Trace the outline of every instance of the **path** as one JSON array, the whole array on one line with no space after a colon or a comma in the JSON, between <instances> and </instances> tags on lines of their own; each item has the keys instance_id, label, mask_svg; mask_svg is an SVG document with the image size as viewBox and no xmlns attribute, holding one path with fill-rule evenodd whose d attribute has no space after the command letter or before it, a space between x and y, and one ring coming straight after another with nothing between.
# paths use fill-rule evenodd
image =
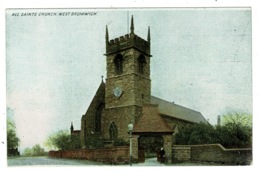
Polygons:
<instances>
[{"instance_id":1,"label":"path","mask_svg":"<svg viewBox=\"0 0 260 172\"><path fill-rule=\"evenodd\" d=\"M99 162L90 161L86 160L70 159L61 159L46 157L16 157L14 158L8 158L8 166L122 166L126 167L130 166L129 164L115 165L106 164ZM162 164L159 162L157 162L157 158L147 158L144 163L142 163L132 164L133 167L138 166L213 166L217 166L220 164L204 163L195 163L189 162L170 164Z\"/></svg>"},{"instance_id":2,"label":"path","mask_svg":"<svg viewBox=\"0 0 260 172\"><path fill-rule=\"evenodd\" d=\"M160 162L157 162L157 158L149 158L144 160L146 161L143 163L133 164L133 166L165 166L165 164L161 164Z\"/></svg>"},{"instance_id":3,"label":"path","mask_svg":"<svg viewBox=\"0 0 260 172\"><path fill-rule=\"evenodd\" d=\"M61 159L45 157L19 157L15 158L8 158L8 166L47 166L96 166L107 165L100 162L94 162L85 160L67 159Z\"/></svg>"}]
</instances>

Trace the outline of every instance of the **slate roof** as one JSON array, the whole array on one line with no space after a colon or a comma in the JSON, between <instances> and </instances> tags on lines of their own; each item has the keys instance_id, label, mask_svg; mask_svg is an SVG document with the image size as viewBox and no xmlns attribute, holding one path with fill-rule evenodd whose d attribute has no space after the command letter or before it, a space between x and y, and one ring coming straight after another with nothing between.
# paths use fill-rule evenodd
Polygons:
<instances>
[{"instance_id":1,"label":"slate roof","mask_svg":"<svg viewBox=\"0 0 260 172\"><path fill-rule=\"evenodd\" d=\"M152 95L150 100L151 104L158 104L159 106L159 113L162 115L179 119L193 123L198 123L202 122L203 123L207 123L207 121L200 112L178 105L174 103L169 102L153 96Z\"/></svg>"},{"instance_id":2,"label":"slate roof","mask_svg":"<svg viewBox=\"0 0 260 172\"><path fill-rule=\"evenodd\" d=\"M143 115L139 121L135 124L133 129L133 133L173 133L173 131L171 128L161 116L159 113L158 109L158 105L148 104L147 105L143 105Z\"/></svg>"},{"instance_id":3,"label":"slate roof","mask_svg":"<svg viewBox=\"0 0 260 172\"><path fill-rule=\"evenodd\" d=\"M96 109L98 105L102 104L100 103L105 103L105 83L103 82L103 78L102 81L91 102L85 114L84 116L83 114L83 118L86 118L88 114L89 115L92 115L93 112L90 111L93 111L93 109Z\"/></svg>"}]
</instances>

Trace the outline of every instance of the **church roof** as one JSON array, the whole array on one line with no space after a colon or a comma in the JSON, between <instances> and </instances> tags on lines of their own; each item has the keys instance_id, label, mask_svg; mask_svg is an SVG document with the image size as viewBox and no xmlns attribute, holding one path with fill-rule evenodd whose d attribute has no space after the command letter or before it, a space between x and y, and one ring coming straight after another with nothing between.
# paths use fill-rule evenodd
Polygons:
<instances>
[{"instance_id":1,"label":"church roof","mask_svg":"<svg viewBox=\"0 0 260 172\"><path fill-rule=\"evenodd\" d=\"M91 110L96 109L100 104L105 103L105 83L103 82L103 78L102 76L102 81L91 102L85 114L84 116L83 114L83 118L85 118L87 114L91 114L92 112L89 111L93 111Z\"/></svg>"},{"instance_id":2,"label":"church roof","mask_svg":"<svg viewBox=\"0 0 260 172\"><path fill-rule=\"evenodd\" d=\"M133 129L133 133L173 133L173 131L171 128L161 116L159 113L158 109L158 105L148 104L147 105L143 105L143 115L139 121L135 124Z\"/></svg>"},{"instance_id":3,"label":"church roof","mask_svg":"<svg viewBox=\"0 0 260 172\"><path fill-rule=\"evenodd\" d=\"M159 106L159 113L162 115L179 119L193 123L198 123L202 122L203 123L207 123L206 119L203 116L200 112L184 107L161 99L153 96L152 95L150 100L151 104L158 104Z\"/></svg>"}]
</instances>

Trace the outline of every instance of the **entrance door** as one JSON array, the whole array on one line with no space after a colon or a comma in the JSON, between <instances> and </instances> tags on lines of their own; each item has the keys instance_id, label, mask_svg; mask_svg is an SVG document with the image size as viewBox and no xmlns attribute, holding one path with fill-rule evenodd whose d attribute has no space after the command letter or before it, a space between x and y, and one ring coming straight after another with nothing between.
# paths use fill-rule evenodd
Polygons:
<instances>
[{"instance_id":1,"label":"entrance door","mask_svg":"<svg viewBox=\"0 0 260 172\"><path fill-rule=\"evenodd\" d=\"M138 161L141 162L145 162L145 158L149 158L158 157L157 154L158 149L160 149L163 145L163 139L161 135L154 135L151 134L147 135L140 135L138 141Z\"/></svg>"}]
</instances>

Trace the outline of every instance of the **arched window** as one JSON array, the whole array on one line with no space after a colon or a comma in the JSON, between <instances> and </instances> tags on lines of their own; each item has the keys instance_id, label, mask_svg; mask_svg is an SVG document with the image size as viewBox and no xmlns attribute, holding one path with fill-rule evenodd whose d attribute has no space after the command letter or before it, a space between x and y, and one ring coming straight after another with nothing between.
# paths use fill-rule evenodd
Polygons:
<instances>
[{"instance_id":1,"label":"arched window","mask_svg":"<svg viewBox=\"0 0 260 172\"><path fill-rule=\"evenodd\" d=\"M146 62L145 57L142 53L138 58L138 71L140 74L144 74L144 70Z\"/></svg>"},{"instance_id":2,"label":"arched window","mask_svg":"<svg viewBox=\"0 0 260 172\"><path fill-rule=\"evenodd\" d=\"M114 59L115 69L116 74L122 74L123 72L123 56L121 54L117 54Z\"/></svg>"},{"instance_id":3,"label":"arched window","mask_svg":"<svg viewBox=\"0 0 260 172\"><path fill-rule=\"evenodd\" d=\"M100 104L97 109L95 117L95 130L96 132L100 132L101 130L101 116L103 108L103 104Z\"/></svg>"},{"instance_id":4,"label":"arched window","mask_svg":"<svg viewBox=\"0 0 260 172\"><path fill-rule=\"evenodd\" d=\"M110 125L109 129L110 139L112 140L116 140L117 138L117 128L114 122L113 121Z\"/></svg>"}]
</instances>

